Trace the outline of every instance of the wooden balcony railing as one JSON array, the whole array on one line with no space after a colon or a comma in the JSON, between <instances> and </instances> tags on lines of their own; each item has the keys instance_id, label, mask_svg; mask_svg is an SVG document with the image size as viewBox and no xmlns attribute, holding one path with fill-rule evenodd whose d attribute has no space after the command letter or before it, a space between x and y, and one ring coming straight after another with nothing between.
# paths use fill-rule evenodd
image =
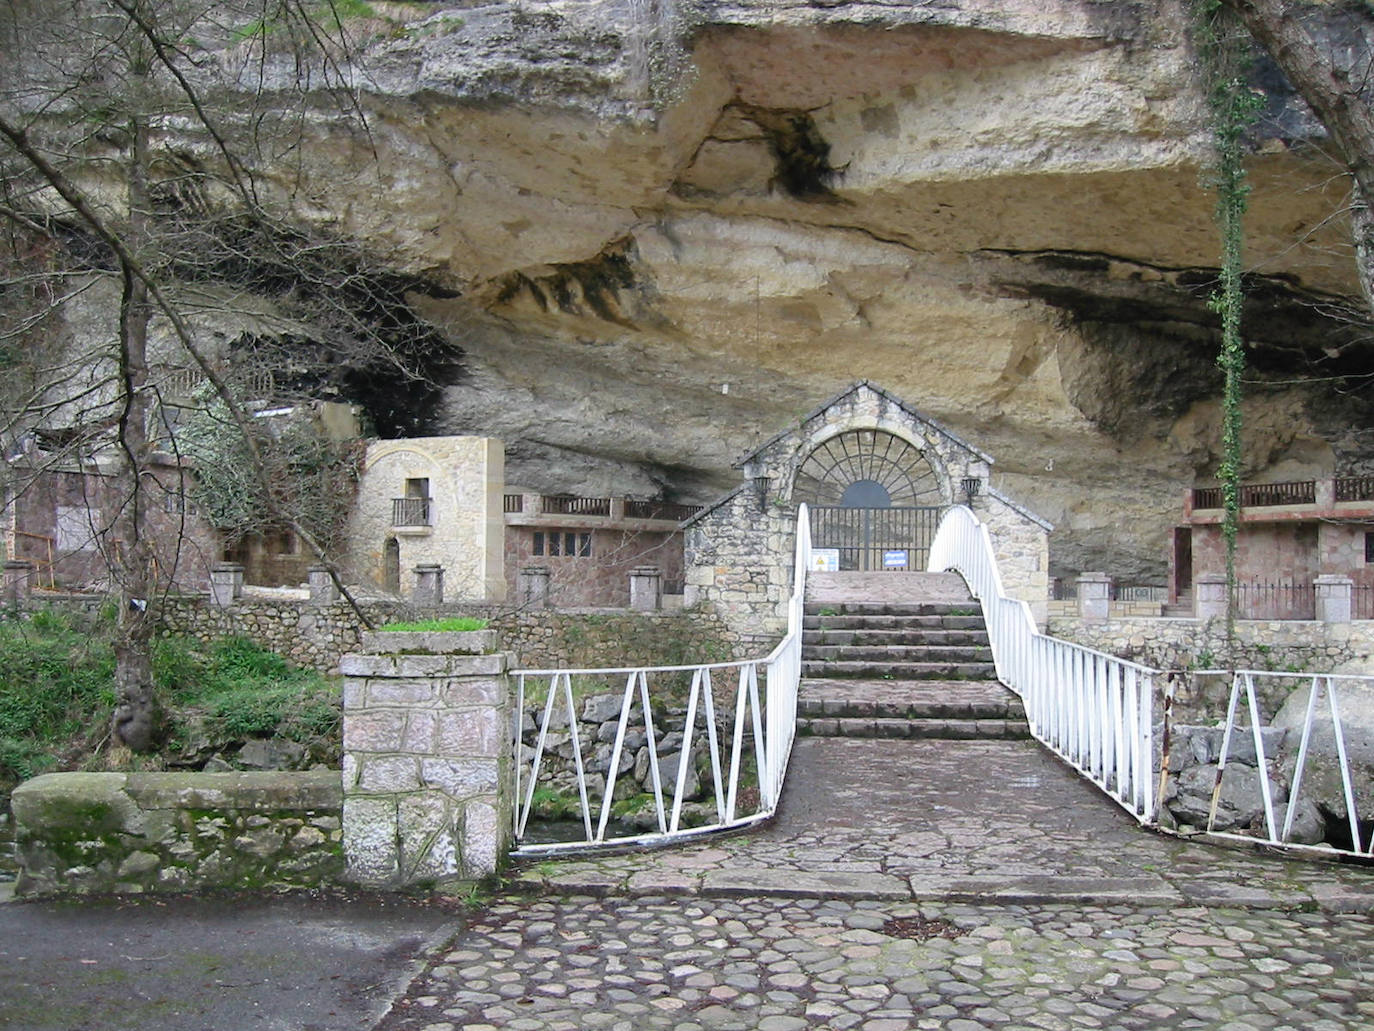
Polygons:
<instances>
[{"instance_id":1,"label":"wooden balcony railing","mask_svg":"<svg viewBox=\"0 0 1374 1031\"><path fill-rule=\"evenodd\" d=\"M392 526L398 527L431 526L430 515L431 498L424 498L402 497L404 498L393 498Z\"/></svg>"},{"instance_id":2,"label":"wooden balcony railing","mask_svg":"<svg viewBox=\"0 0 1374 1031\"><path fill-rule=\"evenodd\" d=\"M558 514L592 516L610 516L610 498L597 498L562 495L555 496L545 495L542 498L542 509L545 514Z\"/></svg>"},{"instance_id":3,"label":"wooden balcony railing","mask_svg":"<svg viewBox=\"0 0 1374 1031\"><path fill-rule=\"evenodd\" d=\"M1336 502L1374 501L1374 476L1341 477L1335 480L1334 494Z\"/></svg>"},{"instance_id":4,"label":"wooden balcony railing","mask_svg":"<svg viewBox=\"0 0 1374 1031\"><path fill-rule=\"evenodd\" d=\"M1240 491L1240 504L1242 508L1316 504L1316 480L1263 484L1252 484L1242 485ZM1193 510L1220 509L1224 508L1224 497L1222 487L1193 489Z\"/></svg>"},{"instance_id":5,"label":"wooden balcony railing","mask_svg":"<svg viewBox=\"0 0 1374 1031\"><path fill-rule=\"evenodd\" d=\"M697 514L703 506L682 504L659 501L647 501L627 499L625 503L625 514L627 518L670 520L679 522Z\"/></svg>"}]
</instances>

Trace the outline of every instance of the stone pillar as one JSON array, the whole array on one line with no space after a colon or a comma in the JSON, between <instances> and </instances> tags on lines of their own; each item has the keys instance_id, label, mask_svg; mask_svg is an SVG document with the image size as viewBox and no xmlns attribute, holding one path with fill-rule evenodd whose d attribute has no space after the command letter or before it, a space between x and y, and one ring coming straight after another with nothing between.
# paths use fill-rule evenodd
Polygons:
<instances>
[{"instance_id":1,"label":"stone pillar","mask_svg":"<svg viewBox=\"0 0 1374 1031\"><path fill-rule=\"evenodd\" d=\"M1218 618L1225 618L1227 609L1227 588L1225 575L1217 573L1204 573L1194 577L1195 613L1196 618L1203 621Z\"/></svg>"},{"instance_id":2,"label":"stone pillar","mask_svg":"<svg viewBox=\"0 0 1374 1031\"><path fill-rule=\"evenodd\" d=\"M1316 620L1327 623L1350 623L1352 619L1352 611L1353 579L1347 576L1326 574L1319 576L1314 580L1316 603Z\"/></svg>"},{"instance_id":3,"label":"stone pillar","mask_svg":"<svg viewBox=\"0 0 1374 1031\"><path fill-rule=\"evenodd\" d=\"M4 564L3 581L3 601L5 605L13 607L23 607L31 597L33 573L35 568L33 563L22 560L6 560Z\"/></svg>"},{"instance_id":4,"label":"stone pillar","mask_svg":"<svg viewBox=\"0 0 1374 1031\"><path fill-rule=\"evenodd\" d=\"M1103 572L1084 572L1077 579L1079 615L1086 622L1106 622L1109 614L1111 578Z\"/></svg>"},{"instance_id":5,"label":"stone pillar","mask_svg":"<svg viewBox=\"0 0 1374 1031\"><path fill-rule=\"evenodd\" d=\"M550 606L550 571L548 566L529 566L521 569L519 579L519 599L523 605L533 608L546 608Z\"/></svg>"},{"instance_id":6,"label":"stone pillar","mask_svg":"<svg viewBox=\"0 0 1374 1031\"><path fill-rule=\"evenodd\" d=\"M641 566L632 568L629 576L630 608L637 611L655 611L661 608L662 598L662 580L660 570L655 566Z\"/></svg>"},{"instance_id":7,"label":"stone pillar","mask_svg":"<svg viewBox=\"0 0 1374 1031\"><path fill-rule=\"evenodd\" d=\"M416 582L412 602L419 607L436 607L443 604L443 567L437 564L423 564L415 566Z\"/></svg>"},{"instance_id":8,"label":"stone pillar","mask_svg":"<svg viewBox=\"0 0 1374 1031\"><path fill-rule=\"evenodd\" d=\"M511 761L509 655L491 653L497 644L493 630L464 633L384 633L365 637L366 653L343 656L339 667L344 676L343 839L348 879L362 885L394 888L479 879L495 873L510 845L512 803L509 767Z\"/></svg>"},{"instance_id":9,"label":"stone pillar","mask_svg":"<svg viewBox=\"0 0 1374 1031\"><path fill-rule=\"evenodd\" d=\"M244 567L237 563L220 563L212 568L210 578L211 602L216 605L227 607L242 597Z\"/></svg>"},{"instance_id":10,"label":"stone pillar","mask_svg":"<svg viewBox=\"0 0 1374 1031\"><path fill-rule=\"evenodd\" d=\"M308 580L311 604L318 605L327 605L336 602L339 598L338 589L327 567L318 565L309 567L308 572Z\"/></svg>"}]
</instances>

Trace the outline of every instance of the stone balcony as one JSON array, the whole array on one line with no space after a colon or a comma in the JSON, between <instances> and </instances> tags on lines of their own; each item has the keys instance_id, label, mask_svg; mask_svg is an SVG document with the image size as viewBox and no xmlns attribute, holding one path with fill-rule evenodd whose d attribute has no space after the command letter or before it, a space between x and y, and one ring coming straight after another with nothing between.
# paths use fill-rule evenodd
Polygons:
<instances>
[{"instance_id":1,"label":"stone balcony","mask_svg":"<svg viewBox=\"0 0 1374 1031\"><path fill-rule=\"evenodd\" d=\"M700 506L657 501L643 501L621 497L582 497L567 495L547 495L528 493L505 493L503 506L505 526L607 529L673 531L685 520L700 511Z\"/></svg>"}]
</instances>

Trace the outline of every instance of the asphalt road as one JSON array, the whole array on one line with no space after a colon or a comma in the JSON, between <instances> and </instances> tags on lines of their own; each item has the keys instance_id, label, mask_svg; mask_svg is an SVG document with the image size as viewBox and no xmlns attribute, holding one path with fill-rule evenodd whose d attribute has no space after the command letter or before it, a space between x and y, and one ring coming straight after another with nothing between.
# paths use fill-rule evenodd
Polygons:
<instances>
[{"instance_id":1,"label":"asphalt road","mask_svg":"<svg viewBox=\"0 0 1374 1031\"><path fill-rule=\"evenodd\" d=\"M0 1028L13 1031L351 1031L372 1027L414 975L425 955L462 930L462 907L451 902L417 901L378 895L292 895L9 902L0 905Z\"/></svg>"}]
</instances>

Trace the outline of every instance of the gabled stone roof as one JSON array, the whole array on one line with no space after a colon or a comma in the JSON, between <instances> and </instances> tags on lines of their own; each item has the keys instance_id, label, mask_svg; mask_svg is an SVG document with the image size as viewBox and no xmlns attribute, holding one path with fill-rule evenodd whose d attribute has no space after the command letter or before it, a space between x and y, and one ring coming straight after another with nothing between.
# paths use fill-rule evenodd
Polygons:
<instances>
[{"instance_id":1,"label":"gabled stone roof","mask_svg":"<svg viewBox=\"0 0 1374 1031\"><path fill-rule=\"evenodd\" d=\"M809 423L822 415L845 398L861 390L868 390L901 409L920 423L931 428L956 445L990 465L995 464L992 457L928 417L923 415L904 400L864 378L832 396L801 419L798 424L774 435L734 462L733 467L740 468L771 447L791 435L796 434Z\"/></svg>"}]
</instances>

